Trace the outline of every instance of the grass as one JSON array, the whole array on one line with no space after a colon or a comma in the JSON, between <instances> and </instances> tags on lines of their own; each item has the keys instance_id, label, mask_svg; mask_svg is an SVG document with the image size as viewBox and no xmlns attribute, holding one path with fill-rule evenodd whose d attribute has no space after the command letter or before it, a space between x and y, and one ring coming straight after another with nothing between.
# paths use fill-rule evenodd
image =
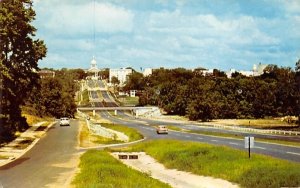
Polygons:
<instances>
[{"instance_id":1,"label":"grass","mask_svg":"<svg viewBox=\"0 0 300 188\"><path fill-rule=\"evenodd\" d=\"M237 134L224 133L218 132L214 132L199 130L189 130L183 129L179 127L175 126L166 126L171 130L186 132L198 134L201 134L211 136L225 137L229 138L244 139L244 136L236 135ZM255 141L258 141L272 143L280 144L294 146L300 146L300 143L296 142L280 140L269 139L265 138L266 139L260 138L255 138Z\"/></svg>"},{"instance_id":2,"label":"grass","mask_svg":"<svg viewBox=\"0 0 300 188\"><path fill-rule=\"evenodd\" d=\"M229 126L233 125L238 126L244 126L249 127L266 129L269 128L291 128L299 126L295 124L290 124L284 121L282 121L278 119L224 119L221 120L214 120L209 123L216 124L229 125Z\"/></svg>"},{"instance_id":3,"label":"grass","mask_svg":"<svg viewBox=\"0 0 300 188\"><path fill-rule=\"evenodd\" d=\"M31 111L34 110L28 107L24 106L22 108L22 116L24 116L25 117L28 124L29 125L33 125L40 122L44 121L48 121L49 122L53 121L53 118L49 117L41 117L34 115L32 115ZM44 124L43 125L44 127Z\"/></svg>"},{"instance_id":4,"label":"grass","mask_svg":"<svg viewBox=\"0 0 300 188\"><path fill-rule=\"evenodd\" d=\"M82 155L80 159L80 173L76 175L76 176L72 183L76 187L92 187L105 188L109 187L128 188L144 187L147 188L159 188L170 187L170 186L148 176L148 174L140 172L128 167L116 159L111 156L108 152L102 151L90 150Z\"/></svg>"},{"instance_id":5,"label":"grass","mask_svg":"<svg viewBox=\"0 0 300 188\"><path fill-rule=\"evenodd\" d=\"M213 136L226 137L231 138L244 139L244 136L233 134L225 133L213 132L196 130L190 131L192 130L185 130L184 132L194 133L199 134L209 135ZM287 145L296 146L300 146L300 143L296 142L280 140L276 140L269 138L255 138L255 141L259 141L264 142L273 143Z\"/></svg>"},{"instance_id":6,"label":"grass","mask_svg":"<svg viewBox=\"0 0 300 188\"><path fill-rule=\"evenodd\" d=\"M124 143L121 141L119 141L115 139L112 139L92 134L88 129L87 125L85 121L81 121L82 127L79 135L80 147L86 147L97 146L99 144L109 144Z\"/></svg>"},{"instance_id":7,"label":"grass","mask_svg":"<svg viewBox=\"0 0 300 188\"><path fill-rule=\"evenodd\" d=\"M7 156L0 155L0 160L5 160L10 158Z\"/></svg>"},{"instance_id":8,"label":"grass","mask_svg":"<svg viewBox=\"0 0 300 188\"><path fill-rule=\"evenodd\" d=\"M182 131L185 130L176 126L168 125L169 126L165 126L170 130L178 131Z\"/></svg>"},{"instance_id":9,"label":"grass","mask_svg":"<svg viewBox=\"0 0 300 188\"><path fill-rule=\"evenodd\" d=\"M143 139L143 135L139 133L139 132L132 128L127 127L122 125L107 123L103 123L100 125L109 129L115 130L116 131L121 132L128 136L129 137L129 141L134 141L138 140Z\"/></svg>"},{"instance_id":10,"label":"grass","mask_svg":"<svg viewBox=\"0 0 300 188\"><path fill-rule=\"evenodd\" d=\"M96 135L90 133L88 129L87 125L85 121L81 121L82 127L79 138L80 140L80 145L81 147L85 147L96 146L96 144L110 144L123 143L125 142L114 139L103 137ZM143 135L141 134L137 131L135 129L120 125L116 124L113 124L108 121L106 121L99 116L98 115L94 117L93 117L91 112L87 114L94 118L97 123L106 128L114 130L123 133L129 137L129 141L134 141L138 140L143 139Z\"/></svg>"},{"instance_id":11,"label":"grass","mask_svg":"<svg viewBox=\"0 0 300 188\"><path fill-rule=\"evenodd\" d=\"M89 99L88 90L84 90L82 93L82 98L81 105L85 105L89 104Z\"/></svg>"},{"instance_id":12,"label":"grass","mask_svg":"<svg viewBox=\"0 0 300 188\"><path fill-rule=\"evenodd\" d=\"M125 106L135 106L139 104L139 97L133 97L125 96L127 97L122 97L118 98L118 101L121 102L122 105Z\"/></svg>"},{"instance_id":13,"label":"grass","mask_svg":"<svg viewBox=\"0 0 300 188\"><path fill-rule=\"evenodd\" d=\"M231 182L235 182L243 187L255 188L282 187L296 187L300 186L300 163L294 163L257 154L252 154L251 159L248 159L248 152L238 150L223 146L215 146L207 144L183 141L167 140L158 140L140 143L127 150L134 151L144 151L162 163L168 168L173 168L195 174L225 179Z\"/></svg>"}]
</instances>

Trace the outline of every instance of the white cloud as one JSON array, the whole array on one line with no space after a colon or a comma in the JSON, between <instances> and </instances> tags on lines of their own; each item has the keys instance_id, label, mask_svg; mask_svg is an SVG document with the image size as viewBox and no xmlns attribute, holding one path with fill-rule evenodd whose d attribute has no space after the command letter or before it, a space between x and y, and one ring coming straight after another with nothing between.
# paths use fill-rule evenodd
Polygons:
<instances>
[{"instance_id":1,"label":"white cloud","mask_svg":"<svg viewBox=\"0 0 300 188\"><path fill-rule=\"evenodd\" d=\"M110 33L121 32L131 32L133 25L133 20L134 16L132 12L123 8L119 7L106 3L95 3L95 16L94 13L94 6L93 2L85 4L73 4L69 5L63 4L54 8L51 8L48 21L44 23L44 27L49 31L53 32L57 35L64 35L73 36L82 34L89 35L93 36L93 29L95 23L95 31L98 32Z\"/></svg>"},{"instance_id":2,"label":"white cloud","mask_svg":"<svg viewBox=\"0 0 300 188\"><path fill-rule=\"evenodd\" d=\"M281 2L279 6L272 4L271 8L282 6L283 13L272 17L257 13L255 9L250 13L236 10L229 13L223 12L219 14L213 7L189 1L179 1L162 0L148 1L144 4L140 4L135 1L112 0L114 1L96 0L95 7L96 11L95 16L96 43L93 45L93 1L71 0L54 0L48 1L34 0L37 12L37 18L36 25L38 29L38 36L43 36L48 48L48 56L45 60L45 65L52 67L88 67L91 57L95 54L99 67L119 67L126 66L139 67L199 67L227 69L231 68L244 69L251 68L254 63L286 63L292 60L293 67L295 56L299 55L299 46L298 42L300 35L299 28L300 22L298 1L275 1ZM224 5L224 10L230 10L235 1Z\"/></svg>"},{"instance_id":3,"label":"white cloud","mask_svg":"<svg viewBox=\"0 0 300 188\"><path fill-rule=\"evenodd\" d=\"M298 0L284 0L283 2L287 11L290 13L295 13L300 14L300 1Z\"/></svg>"},{"instance_id":4,"label":"white cloud","mask_svg":"<svg viewBox=\"0 0 300 188\"><path fill-rule=\"evenodd\" d=\"M202 15L184 15L178 10L171 12L164 11L164 12L153 13L150 17L149 25L150 31L155 32L159 32L164 33L167 35L182 36L187 36L205 39L209 38L213 38L218 39L224 43L233 44L256 44L263 45L274 44L278 43L278 39L275 38L266 34L262 31L260 29L256 19L250 16L241 16L234 19L220 19L214 15L210 14Z\"/></svg>"}]
</instances>

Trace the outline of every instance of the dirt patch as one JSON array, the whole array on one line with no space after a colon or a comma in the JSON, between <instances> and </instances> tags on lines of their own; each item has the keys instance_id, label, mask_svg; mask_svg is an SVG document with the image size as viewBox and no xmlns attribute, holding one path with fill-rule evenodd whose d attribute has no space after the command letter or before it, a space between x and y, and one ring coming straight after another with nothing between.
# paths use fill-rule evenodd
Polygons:
<instances>
[{"instance_id":1,"label":"dirt patch","mask_svg":"<svg viewBox=\"0 0 300 188\"><path fill-rule=\"evenodd\" d=\"M175 188L210 188L212 187L217 188L236 188L240 186L232 183L225 180L202 176L192 174L187 172L181 171L174 169L167 169L161 164L151 157L143 152L136 153L136 152L133 153L115 152L111 154L116 158L132 168L148 174L152 177L161 181L169 184ZM119 157L120 154L122 156L129 155L127 156L137 155L137 159L131 159L127 157L127 159L121 159L124 157Z\"/></svg>"},{"instance_id":2,"label":"dirt patch","mask_svg":"<svg viewBox=\"0 0 300 188\"><path fill-rule=\"evenodd\" d=\"M40 126L34 131L44 131L47 127L48 126Z\"/></svg>"}]
</instances>

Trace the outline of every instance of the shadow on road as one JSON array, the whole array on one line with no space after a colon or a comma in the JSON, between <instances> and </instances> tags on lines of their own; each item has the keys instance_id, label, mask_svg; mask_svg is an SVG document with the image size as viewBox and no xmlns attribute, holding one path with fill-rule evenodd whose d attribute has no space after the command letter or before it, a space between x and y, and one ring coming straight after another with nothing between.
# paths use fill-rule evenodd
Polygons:
<instances>
[{"instance_id":1,"label":"shadow on road","mask_svg":"<svg viewBox=\"0 0 300 188\"><path fill-rule=\"evenodd\" d=\"M16 166L30 159L29 157L24 157L26 158L20 158L16 160L15 161L1 167L0 166L0 170L7 170Z\"/></svg>"}]
</instances>

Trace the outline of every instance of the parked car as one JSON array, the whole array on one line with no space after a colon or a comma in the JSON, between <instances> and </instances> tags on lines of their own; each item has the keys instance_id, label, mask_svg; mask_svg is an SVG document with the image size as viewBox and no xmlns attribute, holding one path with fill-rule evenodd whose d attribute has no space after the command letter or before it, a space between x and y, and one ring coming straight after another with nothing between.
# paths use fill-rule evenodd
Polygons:
<instances>
[{"instance_id":1,"label":"parked car","mask_svg":"<svg viewBox=\"0 0 300 188\"><path fill-rule=\"evenodd\" d=\"M69 118L65 117L61 118L60 119L60 126L70 126L70 122Z\"/></svg>"},{"instance_id":2,"label":"parked car","mask_svg":"<svg viewBox=\"0 0 300 188\"><path fill-rule=\"evenodd\" d=\"M157 126L156 130L157 134L168 134L168 128L167 127L163 125L158 125L160 126Z\"/></svg>"}]
</instances>

